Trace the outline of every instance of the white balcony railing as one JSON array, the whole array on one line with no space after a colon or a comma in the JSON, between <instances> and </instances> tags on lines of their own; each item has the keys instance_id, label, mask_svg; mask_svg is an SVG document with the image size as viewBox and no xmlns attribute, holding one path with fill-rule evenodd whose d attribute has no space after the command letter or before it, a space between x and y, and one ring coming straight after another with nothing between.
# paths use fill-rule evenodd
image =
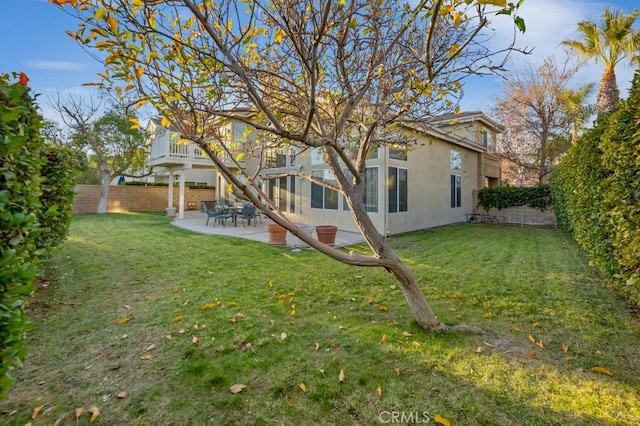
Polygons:
<instances>
[{"instance_id":1,"label":"white balcony railing","mask_svg":"<svg viewBox=\"0 0 640 426\"><path fill-rule=\"evenodd\" d=\"M191 142L179 144L173 141L170 141L165 138L159 138L152 142L150 153L150 165L155 166L161 166L181 164L185 164L189 163L193 165L208 166L213 167L213 163L206 153L198 146ZM223 158L224 162L232 166L232 162L227 158Z\"/></svg>"}]
</instances>

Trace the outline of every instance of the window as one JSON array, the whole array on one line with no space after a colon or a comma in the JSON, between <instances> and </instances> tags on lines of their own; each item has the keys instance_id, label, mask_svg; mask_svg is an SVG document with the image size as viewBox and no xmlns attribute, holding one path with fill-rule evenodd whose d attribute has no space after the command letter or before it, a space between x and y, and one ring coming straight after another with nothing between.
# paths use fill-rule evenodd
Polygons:
<instances>
[{"instance_id":1,"label":"window","mask_svg":"<svg viewBox=\"0 0 640 426\"><path fill-rule=\"evenodd\" d=\"M389 158L392 159L404 161L407 161L408 155L408 149L401 149L389 147Z\"/></svg>"},{"instance_id":2,"label":"window","mask_svg":"<svg viewBox=\"0 0 640 426\"><path fill-rule=\"evenodd\" d=\"M311 184L311 207L314 208L332 210L338 210L338 193L337 191L313 182ZM319 171L312 171L312 176L318 179L333 184L337 183L329 170L321 170Z\"/></svg>"},{"instance_id":3,"label":"window","mask_svg":"<svg viewBox=\"0 0 640 426\"><path fill-rule=\"evenodd\" d=\"M289 176L289 212L291 213L295 213L296 211L295 205L296 191L296 180L295 176Z\"/></svg>"},{"instance_id":4,"label":"window","mask_svg":"<svg viewBox=\"0 0 640 426\"><path fill-rule=\"evenodd\" d=\"M456 208L461 207L461 176L455 175L451 175L451 208Z\"/></svg>"},{"instance_id":5,"label":"window","mask_svg":"<svg viewBox=\"0 0 640 426\"><path fill-rule=\"evenodd\" d=\"M368 167L365 169L364 180L364 184L365 186L363 196L364 205L367 212L379 212L379 196L378 191L379 171L379 167ZM347 211L349 208L346 199L343 198L343 210ZM351 180L352 176L347 169L343 169L348 179Z\"/></svg>"},{"instance_id":6,"label":"window","mask_svg":"<svg viewBox=\"0 0 640 426\"><path fill-rule=\"evenodd\" d=\"M295 178L291 176L289 178L283 177L268 179L268 195L280 211L286 211L287 205L289 208L289 212L294 213L295 211ZM286 186L289 182L289 187ZM287 203L287 197L289 202Z\"/></svg>"},{"instance_id":7,"label":"window","mask_svg":"<svg viewBox=\"0 0 640 426\"><path fill-rule=\"evenodd\" d=\"M270 149L265 151L265 168L277 168L286 167L286 155L279 153L275 150Z\"/></svg>"},{"instance_id":8,"label":"window","mask_svg":"<svg viewBox=\"0 0 640 426\"><path fill-rule=\"evenodd\" d=\"M455 150L451 150L450 155L450 164L451 170L460 170L462 165L462 157L460 152Z\"/></svg>"},{"instance_id":9,"label":"window","mask_svg":"<svg viewBox=\"0 0 640 426\"><path fill-rule=\"evenodd\" d=\"M492 133L486 130L482 130L483 138L483 143L486 148L487 152L493 152L493 137Z\"/></svg>"},{"instance_id":10,"label":"window","mask_svg":"<svg viewBox=\"0 0 640 426\"><path fill-rule=\"evenodd\" d=\"M322 148L313 148L311 151L311 158L310 160L313 165L321 164L325 164L324 157L324 152Z\"/></svg>"},{"instance_id":11,"label":"window","mask_svg":"<svg viewBox=\"0 0 640 426\"><path fill-rule=\"evenodd\" d=\"M390 167L388 169L388 209L389 213L405 212L408 211L408 170L404 168Z\"/></svg>"}]
</instances>

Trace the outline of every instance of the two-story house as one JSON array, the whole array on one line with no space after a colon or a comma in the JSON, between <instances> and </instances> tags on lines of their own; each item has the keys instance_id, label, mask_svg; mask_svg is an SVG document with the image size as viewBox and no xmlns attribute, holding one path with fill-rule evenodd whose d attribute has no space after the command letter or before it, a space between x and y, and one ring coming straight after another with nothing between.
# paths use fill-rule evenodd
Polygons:
<instances>
[{"instance_id":1,"label":"two-story house","mask_svg":"<svg viewBox=\"0 0 640 426\"><path fill-rule=\"evenodd\" d=\"M416 142L407 149L396 149L386 146L370 152L365 175L365 206L380 234L390 235L454 223L461 222L473 211L473 191L500 183L500 158L494 153L496 134L503 130L502 126L481 112L470 112L436 117L418 127L408 128ZM347 231L358 231L345 201L337 191L310 181L298 175L309 175L332 183L333 177L319 149L299 152L293 148L285 150L268 152L261 173L263 190L293 222L312 225L331 224ZM191 180L194 173L209 173L208 178L203 174L200 180L215 183L217 197L227 197L226 182L215 170L210 160L202 154L195 144L179 145L170 138L169 131L160 130L152 144L151 165L164 167L172 180L176 173L181 182ZM246 129L242 123L228 123L229 140L236 144L251 143L246 137ZM254 172L259 165L256 160L247 159L243 166Z\"/></svg>"}]
</instances>

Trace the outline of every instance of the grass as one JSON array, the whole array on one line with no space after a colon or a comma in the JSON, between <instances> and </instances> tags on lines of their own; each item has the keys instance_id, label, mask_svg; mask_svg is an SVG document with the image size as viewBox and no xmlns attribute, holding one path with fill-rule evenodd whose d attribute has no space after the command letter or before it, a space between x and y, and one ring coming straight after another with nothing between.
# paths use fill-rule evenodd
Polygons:
<instances>
[{"instance_id":1,"label":"grass","mask_svg":"<svg viewBox=\"0 0 640 426\"><path fill-rule=\"evenodd\" d=\"M640 321L637 314L606 287L568 236L557 230L477 225L457 225L391 238L391 244L416 274L431 305L446 323L466 323L482 327L487 333L427 333L416 328L400 290L385 271L345 266L313 251L292 252L286 249L238 239L194 234L171 226L163 216L147 214L75 216L69 239L47 264L47 272L28 310L35 327L28 337L29 352L23 368L14 372L18 382L0 408L5 424L89 424L90 415L85 413L76 421L73 409L95 406L101 411L96 423L111 425L306 424L373 424L397 421L424 423L440 415L456 425L640 424ZM231 394L233 384L247 385L242 393ZM34 408L44 405L35 420L31 419ZM604 368L613 375L593 371L594 367Z\"/></svg>"}]
</instances>

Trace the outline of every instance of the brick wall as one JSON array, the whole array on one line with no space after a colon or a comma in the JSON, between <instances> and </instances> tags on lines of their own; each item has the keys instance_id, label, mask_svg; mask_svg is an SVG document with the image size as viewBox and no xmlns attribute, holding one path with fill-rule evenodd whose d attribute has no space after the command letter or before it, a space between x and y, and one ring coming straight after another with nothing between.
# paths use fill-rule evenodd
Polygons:
<instances>
[{"instance_id":1,"label":"brick wall","mask_svg":"<svg viewBox=\"0 0 640 426\"><path fill-rule=\"evenodd\" d=\"M107 211L112 212L143 211L163 211L167 208L168 198L168 186L137 186L119 185L109 187ZM96 213L101 189L101 185L78 185L76 189L77 193L75 198L72 213L77 214ZM185 210L200 210L200 200L216 200L215 189L193 189L186 187L185 192ZM177 212L179 197L179 190L176 186L173 190L173 204Z\"/></svg>"},{"instance_id":2,"label":"brick wall","mask_svg":"<svg viewBox=\"0 0 640 426\"><path fill-rule=\"evenodd\" d=\"M488 212L482 207L478 206L477 191L474 191L474 213L487 213L497 219L498 223L502 223L523 225L536 226L557 226L557 220L553 208L545 209L534 208L526 206L518 207L512 207L505 209L499 210L495 208L491 208Z\"/></svg>"}]
</instances>

